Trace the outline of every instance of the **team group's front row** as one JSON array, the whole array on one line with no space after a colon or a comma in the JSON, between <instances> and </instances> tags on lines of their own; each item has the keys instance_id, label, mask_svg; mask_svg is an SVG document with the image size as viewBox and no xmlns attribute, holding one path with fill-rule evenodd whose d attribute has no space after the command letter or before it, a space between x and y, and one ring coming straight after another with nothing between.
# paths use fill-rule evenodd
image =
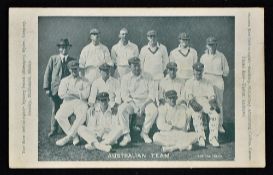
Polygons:
<instances>
[{"instance_id":1,"label":"team group's front row","mask_svg":"<svg viewBox=\"0 0 273 175\"><path fill-rule=\"evenodd\" d=\"M161 86L160 93L164 96L159 105L156 102L156 97L153 88L156 83L147 75L142 72L139 57L133 57L128 61L131 72L125 75L121 80L121 87L118 81L110 76L110 72L111 66L105 63L100 66L101 77L96 80L90 89L90 82L80 75L79 63L75 60L69 61L67 65L70 75L62 79L59 87L58 94L63 101L55 117L58 123L67 136L57 140L56 145L62 146L72 141L74 145L79 144L79 136L87 142L85 148L89 150L97 149L108 152L111 150L113 144L118 144L125 147L131 140L130 133L130 115L135 114L139 117L143 117L144 121L140 136L142 137L145 143L153 143L162 145L162 152L170 152L176 150L191 150L192 144L198 142L199 146L204 147L206 138L202 118L202 113L206 113L209 117L209 142L212 146L219 147L218 138L219 110L212 85L206 80L202 78L204 66L201 62L196 62L193 66L193 71L194 77L186 82L182 91L178 92L174 89L167 89ZM168 79L176 79L177 64L170 61L167 65L167 74ZM108 82L107 80L115 81L116 86L111 89L116 92L107 92L102 89L98 90L99 83ZM152 139L148 135L152 126L155 122L159 131L154 134ZM190 125L189 121L192 116L195 132L188 132ZM69 119L73 113L76 118L71 125ZM88 100L95 102L89 108L88 104ZM162 82L165 86L166 77ZM119 143L116 142L123 137ZM119 104L114 102L119 100ZM95 99L92 98L95 94ZM120 94L120 97L116 97Z\"/></svg>"}]
</instances>

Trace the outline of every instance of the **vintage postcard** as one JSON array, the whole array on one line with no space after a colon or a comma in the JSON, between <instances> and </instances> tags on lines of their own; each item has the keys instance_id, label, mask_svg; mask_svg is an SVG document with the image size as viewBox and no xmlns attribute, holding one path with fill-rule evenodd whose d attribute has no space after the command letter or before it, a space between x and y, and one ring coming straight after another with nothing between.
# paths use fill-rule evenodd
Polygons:
<instances>
[{"instance_id":1,"label":"vintage postcard","mask_svg":"<svg viewBox=\"0 0 273 175\"><path fill-rule=\"evenodd\" d=\"M9 8L9 168L176 168L265 167L265 90L264 67L264 8Z\"/></svg>"}]
</instances>

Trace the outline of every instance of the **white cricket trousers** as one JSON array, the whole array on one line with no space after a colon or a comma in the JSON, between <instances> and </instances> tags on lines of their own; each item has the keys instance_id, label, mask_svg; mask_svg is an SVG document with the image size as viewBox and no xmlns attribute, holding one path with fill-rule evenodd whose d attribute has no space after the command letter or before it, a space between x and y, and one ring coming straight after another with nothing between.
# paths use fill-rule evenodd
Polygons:
<instances>
[{"instance_id":1,"label":"white cricket trousers","mask_svg":"<svg viewBox=\"0 0 273 175\"><path fill-rule=\"evenodd\" d=\"M205 133L204 131L204 127L202 119L202 114L203 112L207 114L208 114L210 120L209 121L209 140L211 140L214 136L218 141L218 136L219 118L219 114L214 110L209 109L211 108L211 107L208 99L204 97L199 97L201 98L196 98L196 101L203 107L202 111L198 112L196 112L193 110L191 106L189 106L188 114L191 116L192 116L194 128L196 133L198 134L199 138L202 137L205 139L206 139Z\"/></svg>"},{"instance_id":2,"label":"white cricket trousers","mask_svg":"<svg viewBox=\"0 0 273 175\"><path fill-rule=\"evenodd\" d=\"M123 134L125 134L130 133L130 129L129 116L135 113L137 108L140 108L141 105L137 105L133 102L126 103L125 101L119 108L119 112L118 110L119 116L119 122L123 130ZM151 128L155 121L158 114L158 111L154 103L151 103L147 105L144 112L145 112L145 117L142 129L142 132L148 134ZM141 116L136 116L139 117Z\"/></svg>"},{"instance_id":3,"label":"white cricket trousers","mask_svg":"<svg viewBox=\"0 0 273 175\"><path fill-rule=\"evenodd\" d=\"M93 129L83 125L79 127L78 131L78 135L84 139L87 143L91 144L98 141L97 137L101 137L104 142L105 143L111 145L115 144L119 138L123 135L122 133L123 131L121 127L119 126L118 126L107 131L107 130L96 131Z\"/></svg>"},{"instance_id":4,"label":"white cricket trousers","mask_svg":"<svg viewBox=\"0 0 273 175\"><path fill-rule=\"evenodd\" d=\"M75 100L65 101L64 101L57 112L55 116L55 118L58 122L61 128L62 128L66 135L74 137L77 132L78 128L78 127L84 123L86 119L86 115L88 108L88 107L87 103L83 101L78 99L73 99ZM72 125L72 127L68 119L72 114L75 114L76 118Z\"/></svg>"},{"instance_id":5,"label":"white cricket trousers","mask_svg":"<svg viewBox=\"0 0 273 175\"><path fill-rule=\"evenodd\" d=\"M154 134L153 139L154 143L162 146L166 146L170 147L172 146L176 147L180 149L184 149L196 142L198 141L198 135L194 132L187 132L180 130L173 130L169 131L161 131Z\"/></svg>"}]
</instances>

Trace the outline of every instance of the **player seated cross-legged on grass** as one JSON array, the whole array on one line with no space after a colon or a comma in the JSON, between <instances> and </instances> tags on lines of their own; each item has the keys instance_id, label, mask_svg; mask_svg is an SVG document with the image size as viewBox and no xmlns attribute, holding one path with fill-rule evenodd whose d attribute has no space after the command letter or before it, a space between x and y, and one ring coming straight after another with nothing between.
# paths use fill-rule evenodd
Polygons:
<instances>
[{"instance_id":1,"label":"player seated cross-legged on grass","mask_svg":"<svg viewBox=\"0 0 273 175\"><path fill-rule=\"evenodd\" d=\"M118 119L117 116L112 114L112 112L111 108L109 104L109 94L106 92L101 92L97 94L97 99L98 105L95 106L88 116L89 117L87 121L87 126L83 125L79 127L78 132L78 133L87 143L85 146L86 149L91 150L97 149L102 151L109 152L110 152L112 148L111 145L112 145L118 142L117 141L122 135L122 130L118 123Z\"/></svg>"},{"instance_id":2,"label":"player seated cross-legged on grass","mask_svg":"<svg viewBox=\"0 0 273 175\"><path fill-rule=\"evenodd\" d=\"M190 121L190 116L187 115L187 107L185 103L181 103L180 105L176 104L177 98L178 98L176 90L170 90L165 92L165 97L166 103L159 107L158 111L157 126L160 131L154 134L153 139L154 143L162 145L162 152L171 152L177 150L181 151L184 150L192 150L192 144L198 141L198 135L194 132L187 132L188 125Z\"/></svg>"},{"instance_id":3,"label":"player seated cross-legged on grass","mask_svg":"<svg viewBox=\"0 0 273 175\"><path fill-rule=\"evenodd\" d=\"M150 130L156 119L158 112L154 102L155 94L153 90L154 84L152 79L141 71L140 60L137 56L132 58L130 58L128 62L131 70L132 71L122 77L121 84L121 95L124 102L121 106L119 106L118 112L120 117L119 122L121 123L123 130L123 134L125 134L122 141L120 142L120 146L125 146L131 141L130 132L129 120L129 116L133 114L137 114L137 117L144 117L144 121L141 133L140 135L143 139L145 143L152 143L151 139L148 135Z\"/></svg>"},{"instance_id":4,"label":"player seated cross-legged on grass","mask_svg":"<svg viewBox=\"0 0 273 175\"><path fill-rule=\"evenodd\" d=\"M212 146L217 147L219 146L218 139L218 134L219 116L220 110L217 104L214 92L213 87L208 81L202 78L204 66L202 63L198 62L193 65L194 77L186 82L184 90L182 93L183 98L188 102L189 109L188 112L190 116L192 116L195 131L199 136L199 146L204 147L206 138L202 118L202 113L208 114L209 118L209 141Z\"/></svg>"},{"instance_id":5,"label":"player seated cross-legged on grass","mask_svg":"<svg viewBox=\"0 0 273 175\"><path fill-rule=\"evenodd\" d=\"M63 101L63 102L56 114L55 118L60 126L63 130L65 132L66 136L56 142L56 146L63 146L69 142L73 140L73 144L75 145L79 143L79 139L77 133L78 127L84 123L86 119L86 113L88 109L87 101L90 91L90 85L86 79L79 76L79 64L76 60L72 60L67 65L70 72L69 76L61 80L58 92L58 94ZM72 116L73 113L76 118L72 125L72 127L68 119Z\"/></svg>"}]
</instances>

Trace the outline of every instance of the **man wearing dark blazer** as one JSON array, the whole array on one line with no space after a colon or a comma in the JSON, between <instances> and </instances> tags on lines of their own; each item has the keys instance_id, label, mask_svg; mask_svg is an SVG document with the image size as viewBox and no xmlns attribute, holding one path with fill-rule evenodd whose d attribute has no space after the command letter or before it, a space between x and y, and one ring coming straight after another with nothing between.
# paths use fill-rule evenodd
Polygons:
<instances>
[{"instance_id":1,"label":"man wearing dark blazer","mask_svg":"<svg viewBox=\"0 0 273 175\"><path fill-rule=\"evenodd\" d=\"M57 133L59 127L57 122L55 119L55 115L60 106L62 102L62 101L58 95L58 90L60 83L61 79L69 75L69 71L67 67L67 63L71 60L75 59L74 58L69 56L68 54L69 50L72 45L70 44L68 39L60 39L60 41L57 45L59 51L59 55L54 55L49 58L49 61L45 71L43 87L46 93L50 98L52 105L51 127L51 129L49 133L48 132L48 137L50 137Z\"/></svg>"}]
</instances>

